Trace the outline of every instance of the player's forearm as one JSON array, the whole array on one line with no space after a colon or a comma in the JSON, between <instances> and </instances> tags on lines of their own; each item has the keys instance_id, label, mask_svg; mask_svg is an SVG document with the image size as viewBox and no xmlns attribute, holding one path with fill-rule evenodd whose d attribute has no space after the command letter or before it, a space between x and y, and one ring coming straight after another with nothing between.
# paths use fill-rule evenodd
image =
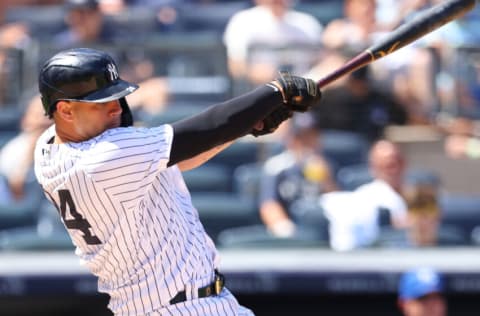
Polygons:
<instances>
[{"instance_id":1,"label":"player's forearm","mask_svg":"<svg viewBox=\"0 0 480 316\"><path fill-rule=\"evenodd\" d=\"M283 104L282 96L279 91L274 91L270 86L262 86L254 91L217 105L212 106L199 114L172 124L174 130L174 134L170 158L168 165L172 165L185 160L192 158L215 147L226 143L246 135L251 132L254 125L258 122L262 120L274 110Z\"/></svg>"},{"instance_id":2,"label":"player's forearm","mask_svg":"<svg viewBox=\"0 0 480 316\"><path fill-rule=\"evenodd\" d=\"M224 144L215 147L192 158L182 161L178 163L178 166L181 171L187 171L196 168L200 166L209 160L229 146L235 141L231 141Z\"/></svg>"},{"instance_id":3,"label":"player's forearm","mask_svg":"<svg viewBox=\"0 0 480 316\"><path fill-rule=\"evenodd\" d=\"M260 216L263 222L269 231L273 234L278 237L289 237L293 235L295 231L295 226L294 222L290 219L285 210L279 202L272 200L262 202L260 209Z\"/></svg>"}]
</instances>

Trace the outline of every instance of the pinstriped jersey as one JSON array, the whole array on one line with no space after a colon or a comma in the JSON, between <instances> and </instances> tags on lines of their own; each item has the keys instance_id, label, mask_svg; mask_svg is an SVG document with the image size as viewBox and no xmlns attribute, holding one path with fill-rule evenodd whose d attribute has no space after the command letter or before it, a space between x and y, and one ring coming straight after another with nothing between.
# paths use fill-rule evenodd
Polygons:
<instances>
[{"instance_id":1,"label":"pinstriped jersey","mask_svg":"<svg viewBox=\"0 0 480 316\"><path fill-rule=\"evenodd\" d=\"M206 234L179 170L176 166L167 167L174 130L169 124L154 128L141 128L131 127L110 129L87 141L76 143L52 144L56 126L51 127L39 138L35 151L35 173L48 198L56 206L76 248L76 253L80 259L97 278L99 291L110 294L109 308L116 314L121 315L231 315L243 314L240 307L233 296L226 290L216 297L196 299L196 289L211 283L218 263L218 256L212 241ZM186 291L188 301L172 305L168 302L180 291Z\"/></svg>"}]
</instances>

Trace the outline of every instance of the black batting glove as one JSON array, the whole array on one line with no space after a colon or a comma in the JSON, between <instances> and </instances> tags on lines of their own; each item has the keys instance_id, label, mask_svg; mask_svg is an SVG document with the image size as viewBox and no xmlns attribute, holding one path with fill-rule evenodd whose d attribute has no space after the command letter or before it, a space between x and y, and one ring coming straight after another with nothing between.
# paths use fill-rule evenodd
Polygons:
<instances>
[{"instance_id":1,"label":"black batting glove","mask_svg":"<svg viewBox=\"0 0 480 316\"><path fill-rule=\"evenodd\" d=\"M321 97L321 93L315 81L303 77L293 76L287 71L280 71L280 77L270 83L274 85L281 90L284 103L292 110L298 112L305 112L320 101Z\"/></svg>"},{"instance_id":2,"label":"black batting glove","mask_svg":"<svg viewBox=\"0 0 480 316\"><path fill-rule=\"evenodd\" d=\"M293 112L288 106L282 105L262 120L260 124L252 129L251 134L256 137L272 133L278 128L281 123L288 119L292 117Z\"/></svg>"}]
</instances>

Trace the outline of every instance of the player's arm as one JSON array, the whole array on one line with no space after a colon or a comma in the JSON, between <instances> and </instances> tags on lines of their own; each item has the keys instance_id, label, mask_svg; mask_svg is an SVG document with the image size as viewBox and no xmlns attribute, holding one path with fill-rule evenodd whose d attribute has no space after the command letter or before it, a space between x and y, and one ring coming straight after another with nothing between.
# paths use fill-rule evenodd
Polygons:
<instances>
[{"instance_id":1,"label":"player's arm","mask_svg":"<svg viewBox=\"0 0 480 316\"><path fill-rule=\"evenodd\" d=\"M225 149L231 145L234 141L231 141L224 144L215 147L192 158L185 160L182 161L178 163L178 166L181 171L187 171L198 167L206 162Z\"/></svg>"},{"instance_id":2,"label":"player's arm","mask_svg":"<svg viewBox=\"0 0 480 316\"><path fill-rule=\"evenodd\" d=\"M321 94L314 80L293 76L284 72L278 79L251 92L219 104L215 105L196 115L172 124L174 133L168 165L173 165L196 156L211 149L251 133L261 135L272 131L267 129L271 127L264 123L273 115L287 119L292 111L306 111L320 100ZM257 127L258 122L263 122L263 126ZM273 130L281 123L279 121L277 126L273 126Z\"/></svg>"},{"instance_id":3,"label":"player's arm","mask_svg":"<svg viewBox=\"0 0 480 316\"><path fill-rule=\"evenodd\" d=\"M295 232L296 227L295 223L291 220L286 211L283 207L278 201L273 200L263 201L260 207L260 216L262 221L265 225L268 230L275 236L280 237L288 237L292 236Z\"/></svg>"}]
</instances>

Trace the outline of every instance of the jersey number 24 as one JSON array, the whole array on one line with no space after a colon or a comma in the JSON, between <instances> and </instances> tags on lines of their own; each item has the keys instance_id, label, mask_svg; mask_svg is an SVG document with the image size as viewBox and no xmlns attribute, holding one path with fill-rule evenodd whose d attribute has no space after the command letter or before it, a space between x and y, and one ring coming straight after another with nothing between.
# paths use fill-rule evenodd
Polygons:
<instances>
[{"instance_id":1,"label":"jersey number 24","mask_svg":"<svg viewBox=\"0 0 480 316\"><path fill-rule=\"evenodd\" d=\"M69 229L75 229L79 230L83 233L83 237L86 243L92 245L97 244L101 244L100 239L96 236L92 234L90 230L91 226L87 220L83 218L81 214L77 212L72 196L69 190L59 190L58 192L59 194L60 206L56 205L59 212L63 220L65 227ZM67 208L70 214L73 219L67 219Z\"/></svg>"}]
</instances>

